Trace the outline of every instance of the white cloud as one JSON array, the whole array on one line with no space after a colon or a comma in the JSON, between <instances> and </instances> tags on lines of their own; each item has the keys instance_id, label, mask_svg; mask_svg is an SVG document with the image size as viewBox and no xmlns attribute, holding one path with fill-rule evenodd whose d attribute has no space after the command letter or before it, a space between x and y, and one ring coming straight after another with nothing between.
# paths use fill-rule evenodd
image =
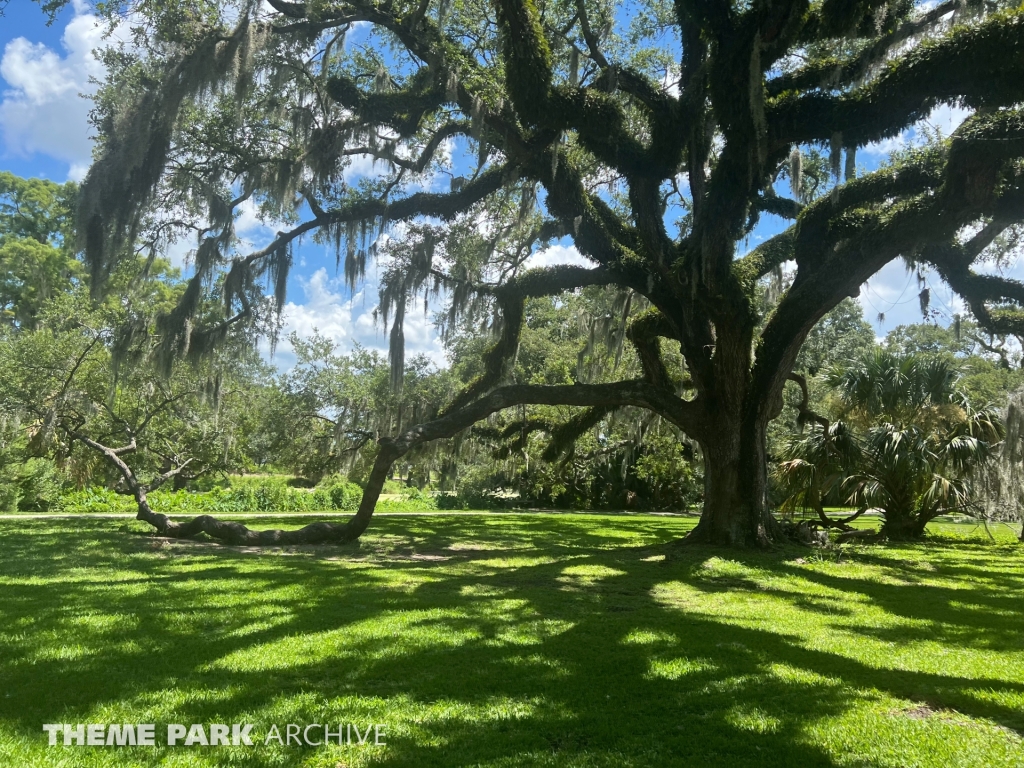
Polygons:
<instances>
[{"instance_id":1,"label":"white cloud","mask_svg":"<svg viewBox=\"0 0 1024 768\"><path fill-rule=\"evenodd\" d=\"M260 219L257 205L253 202L252 198L248 198L238 205L236 209L237 213L234 224L235 233L241 238L245 239L250 235L259 234L263 234L269 227Z\"/></svg>"},{"instance_id":2,"label":"white cloud","mask_svg":"<svg viewBox=\"0 0 1024 768\"><path fill-rule=\"evenodd\" d=\"M376 280L369 279L358 292L346 299L347 291L340 278L331 278L325 268L320 268L307 279L298 279L306 299L301 303L287 302L283 311L283 326L275 362L286 369L295 358L286 337L293 332L306 339L316 332L332 340L344 351L350 350L355 343L387 354L388 338L387 330L372 317L376 304ZM441 367L446 365L444 350L431 320L415 304L407 310L404 326L407 359L417 354L425 354Z\"/></svg>"},{"instance_id":3,"label":"white cloud","mask_svg":"<svg viewBox=\"0 0 1024 768\"><path fill-rule=\"evenodd\" d=\"M237 206L234 227L235 234L239 239L240 248L244 251L264 247L275 238L278 232L286 231L295 225L282 220L271 218L266 218L261 215L259 206L249 197Z\"/></svg>"},{"instance_id":4,"label":"white cloud","mask_svg":"<svg viewBox=\"0 0 1024 768\"><path fill-rule=\"evenodd\" d=\"M349 27L349 32L345 38L344 45L346 50L350 49L364 40L364 39L372 30L372 24L367 21L355 21Z\"/></svg>"},{"instance_id":5,"label":"white cloud","mask_svg":"<svg viewBox=\"0 0 1024 768\"><path fill-rule=\"evenodd\" d=\"M862 307L865 319L875 327L877 333L882 336L897 326L923 322L919 298L921 287L914 273L908 271L903 260L896 260L886 265L861 287L858 300ZM955 314L967 314L965 304L941 279L935 272L925 270L926 286L930 292L929 310L938 311L938 316L933 319L941 324L951 323ZM879 323L878 316L881 312L885 317L884 322Z\"/></svg>"},{"instance_id":6,"label":"white cloud","mask_svg":"<svg viewBox=\"0 0 1024 768\"><path fill-rule=\"evenodd\" d=\"M377 160L370 154L360 154L351 156L348 164L343 171L343 179L350 184L357 182L361 177L371 177L376 174L378 165L384 168L388 168L388 162Z\"/></svg>"},{"instance_id":7,"label":"white cloud","mask_svg":"<svg viewBox=\"0 0 1024 768\"><path fill-rule=\"evenodd\" d=\"M74 161L70 166L68 174L68 180L76 182L81 182L87 174L90 165L86 162L79 163Z\"/></svg>"},{"instance_id":8,"label":"white cloud","mask_svg":"<svg viewBox=\"0 0 1024 768\"><path fill-rule=\"evenodd\" d=\"M883 158L887 157L894 152L908 145L912 139L912 130L909 129L902 132L897 136L870 143L859 149L858 152L871 156L877 156Z\"/></svg>"},{"instance_id":9,"label":"white cloud","mask_svg":"<svg viewBox=\"0 0 1024 768\"><path fill-rule=\"evenodd\" d=\"M163 254L169 261L172 267L184 270L188 267L195 252L196 248L194 239L190 237L183 237L167 245L164 249Z\"/></svg>"},{"instance_id":10,"label":"white cloud","mask_svg":"<svg viewBox=\"0 0 1024 768\"><path fill-rule=\"evenodd\" d=\"M527 269L560 265L576 265L594 267L593 263L579 253L575 246L567 246L556 244L533 254L524 262L523 267Z\"/></svg>"},{"instance_id":11,"label":"white cloud","mask_svg":"<svg viewBox=\"0 0 1024 768\"><path fill-rule=\"evenodd\" d=\"M906 146L923 144L926 137L925 130L938 130L942 137L947 137L960 126L963 121L972 114L972 110L946 105L940 105L933 110L926 119L903 131L899 135L866 145L859 151L868 155L884 157Z\"/></svg>"},{"instance_id":12,"label":"white cloud","mask_svg":"<svg viewBox=\"0 0 1024 768\"><path fill-rule=\"evenodd\" d=\"M947 137L961 125L974 111L962 108L948 105L939 105L929 116L925 122L934 128L938 129L942 136Z\"/></svg>"},{"instance_id":13,"label":"white cloud","mask_svg":"<svg viewBox=\"0 0 1024 768\"><path fill-rule=\"evenodd\" d=\"M105 70L91 52L102 43L102 30L96 17L85 12L85 4L77 1L74 6L77 15L66 26L62 39L64 56L40 43L33 43L21 36L6 44L0 64L0 74L8 86L0 103L0 131L6 152L17 155L44 154L69 163L69 178L81 179L90 162L92 146L87 118L91 102L82 96L96 91L89 78L101 78Z\"/></svg>"},{"instance_id":14,"label":"white cloud","mask_svg":"<svg viewBox=\"0 0 1024 768\"><path fill-rule=\"evenodd\" d=\"M351 342L352 314L352 301L344 301L340 292L334 289L340 288L328 276L325 268L321 268L307 279L300 281L305 297L305 303L301 304L287 302L284 309L285 333L297 332L301 337L308 337L316 330L339 343Z\"/></svg>"},{"instance_id":15,"label":"white cloud","mask_svg":"<svg viewBox=\"0 0 1024 768\"><path fill-rule=\"evenodd\" d=\"M283 310L283 325L274 361L280 368L288 368L294 362L294 355L286 337L293 332L306 339L316 332L332 340L343 350L348 351L355 344L387 354L389 327L385 329L375 317L378 280L375 265L368 265L367 279L358 292L350 296L342 279L330 276L327 268L321 267L307 279L296 278L303 293L303 301L287 301ZM439 306L439 300L431 301L430 312L424 312L422 298L417 298L407 309L404 325L407 358L424 353L440 367L447 367L445 351L432 320L433 310ZM531 256L523 266L529 268L567 264L594 266L591 262L579 254L575 247L556 244ZM400 236L400 232L392 231L391 236Z\"/></svg>"}]
</instances>

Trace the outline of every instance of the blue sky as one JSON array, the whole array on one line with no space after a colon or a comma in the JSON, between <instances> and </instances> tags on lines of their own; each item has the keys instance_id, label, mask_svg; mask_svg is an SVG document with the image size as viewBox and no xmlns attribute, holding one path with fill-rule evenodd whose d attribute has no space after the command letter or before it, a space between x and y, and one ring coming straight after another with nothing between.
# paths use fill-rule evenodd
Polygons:
<instances>
[{"instance_id":1,"label":"blue sky","mask_svg":"<svg viewBox=\"0 0 1024 768\"><path fill-rule=\"evenodd\" d=\"M0 168L24 176L40 176L59 181L82 178L90 161L91 144L87 119L89 101L81 95L91 93L90 77L102 77L102 68L90 52L101 43L101 34L87 0L77 0L49 26L37 5L29 0L11 0L0 23ZM365 287L353 296L336 274L333 255L328 258L320 246L310 245L301 248L288 286L289 300L285 312L285 331L308 335L316 328L347 348L355 342L384 351L387 336L371 316L376 303L376 275L371 266ZM866 317L880 335L899 324L920 321L917 280L898 262L888 265L861 290L860 299ZM443 365L443 350L427 317L421 312L410 312L405 329L408 354L424 352ZM902 136L858 151L858 166L865 171L874 170L892 150L919 135L912 128ZM946 318L962 310L962 303L933 275L928 276L933 308ZM243 211L237 226L240 234L259 248L273 236L273 228L261 225L251 209ZM536 263L548 264L580 259L567 241L534 258ZM947 134L963 119L963 112L942 107L929 118L931 123ZM750 248L780 229L783 222L767 217L751 235ZM286 343L279 346L275 362L286 367L293 358ZM183 243L170 256L182 264L189 245ZM373 170L357 161L349 172L354 177ZM1024 276L1024 265L1018 263L1009 271L1016 277ZM885 323L875 321L880 312L885 314Z\"/></svg>"}]
</instances>

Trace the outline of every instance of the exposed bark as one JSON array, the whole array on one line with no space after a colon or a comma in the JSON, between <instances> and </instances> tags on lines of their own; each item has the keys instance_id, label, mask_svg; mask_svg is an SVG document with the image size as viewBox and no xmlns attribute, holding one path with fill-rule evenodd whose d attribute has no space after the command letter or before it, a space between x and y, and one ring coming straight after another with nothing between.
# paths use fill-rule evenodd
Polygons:
<instances>
[{"instance_id":1,"label":"exposed bark","mask_svg":"<svg viewBox=\"0 0 1024 768\"><path fill-rule=\"evenodd\" d=\"M179 523L162 514L154 513L149 507L143 490L141 497L137 494L138 508L137 519L147 522L155 528L158 534L174 538L192 538L204 533L224 544L257 546L311 544L342 544L354 541L364 532L369 523L383 486L397 457L389 446L382 445L367 483L360 505L355 514L344 523L317 522L294 530L271 529L263 530L252 530L238 522L223 521L209 515L198 516L187 522Z\"/></svg>"},{"instance_id":2,"label":"exposed bark","mask_svg":"<svg viewBox=\"0 0 1024 768\"><path fill-rule=\"evenodd\" d=\"M825 417L815 412L809 408L809 391L807 381L803 375L792 372L787 375L787 380L793 381L797 383L801 390L802 398L800 402L797 406L798 412L798 423L801 427L809 421L817 423L823 427L825 435L827 436L831 425L829 420Z\"/></svg>"},{"instance_id":3,"label":"exposed bark","mask_svg":"<svg viewBox=\"0 0 1024 768\"><path fill-rule=\"evenodd\" d=\"M764 435L750 434L737 440L737 429L722 429L719 438L702 444L705 460L704 509L697 527L682 541L687 544L709 544L743 547L768 547L782 535L779 525L768 509L764 449Z\"/></svg>"},{"instance_id":4,"label":"exposed bark","mask_svg":"<svg viewBox=\"0 0 1024 768\"><path fill-rule=\"evenodd\" d=\"M879 531L880 537L895 540L915 540L923 537L928 523L938 516L939 512L930 513L922 512L908 512L900 513L889 510L885 515L883 524Z\"/></svg>"},{"instance_id":5,"label":"exposed bark","mask_svg":"<svg viewBox=\"0 0 1024 768\"><path fill-rule=\"evenodd\" d=\"M859 510L853 514L843 518L839 519L830 518L825 512L820 502L819 498L815 508L821 522L826 527L838 529L842 531L849 531L856 530L848 524L860 517L867 512L870 508L864 508Z\"/></svg>"},{"instance_id":6,"label":"exposed bark","mask_svg":"<svg viewBox=\"0 0 1024 768\"><path fill-rule=\"evenodd\" d=\"M776 409L775 399L781 408L781 386L776 398L768 387L757 388L745 373L749 370L751 329L747 323L721 326L713 362L718 388L707 396L715 398L713 427L697 437L705 457L705 484L704 509L699 524L684 540L689 544L703 543L739 547L767 547L782 536L781 529L769 510L767 488L767 426ZM737 343L726 337L726 333L739 335L741 340Z\"/></svg>"}]
</instances>

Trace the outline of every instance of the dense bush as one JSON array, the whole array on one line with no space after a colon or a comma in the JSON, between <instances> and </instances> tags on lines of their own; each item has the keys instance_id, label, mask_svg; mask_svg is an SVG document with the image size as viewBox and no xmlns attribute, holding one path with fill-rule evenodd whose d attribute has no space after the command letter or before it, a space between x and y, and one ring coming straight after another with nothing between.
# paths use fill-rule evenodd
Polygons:
<instances>
[{"instance_id":1,"label":"dense bush","mask_svg":"<svg viewBox=\"0 0 1024 768\"><path fill-rule=\"evenodd\" d=\"M130 513L136 511L134 501L131 497L118 494L106 488L98 487L88 487L84 489L68 492L62 495L54 511L69 514L88 513L99 514Z\"/></svg>"},{"instance_id":2,"label":"dense bush","mask_svg":"<svg viewBox=\"0 0 1024 768\"><path fill-rule=\"evenodd\" d=\"M20 495L18 486L15 480L15 473L12 468L0 466L0 513L8 514L13 513L18 511L18 503Z\"/></svg>"},{"instance_id":3,"label":"dense bush","mask_svg":"<svg viewBox=\"0 0 1024 768\"><path fill-rule=\"evenodd\" d=\"M501 509L511 508L513 500L490 493L470 490L454 493L441 493L434 499L437 510Z\"/></svg>"},{"instance_id":4,"label":"dense bush","mask_svg":"<svg viewBox=\"0 0 1024 768\"><path fill-rule=\"evenodd\" d=\"M875 349L829 373L827 379L834 393L833 416L840 417L790 439L775 474L779 485L788 491L786 506L811 508L823 517L823 503L848 504L860 510L877 509L884 519L880 534L896 539L921 537L929 521L943 514L968 514L976 507L977 481L989 466L1005 431L999 413L987 406L975 407L962 387L962 375L955 360L931 355L906 355L887 349Z\"/></svg>"},{"instance_id":5,"label":"dense bush","mask_svg":"<svg viewBox=\"0 0 1024 768\"><path fill-rule=\"evenodd\" d=\"M301 488L289 478L278 476L232 477L227 485L209 487L203 491L181 491L159 490L149 494L149 502L154 511L177 517L205 514L225 515L247 513L311 513L335 511L356 511L362 498L362 487L336 475L325 478L314 488ZM434 495L417 488L401 486L401 492L379 500L376 507L378 512L409 512L439 510L490 510L511 509L528 504L538 504L538 499L521 499L474 487ZM67 513L133 514L137 508L132 497L101 487L90 487L82 490L67 492L55 498L50 507L51 511Z\"/></svg>"},{"instance_id":6,"label":"dense bush","mask_svg":"<svg viewBox=\"0 0 1024 768\"><path fill-rule=\"evenodd\" d=\"M11 450L2 450L0 454L0 512L5 513L28 512L47 512L59 501L64 483L64 479L53 461L43 458L25 458Z\"/></svg>"},{"instance_id":7,"label":"dense bush","mask_svg":"<svg viewBox=\"0 0 1024 768\"><path fill-rule=\"evenodd\" d=\"M64 486L64 478L52 460L44 458L30 458L21 466L18 481L20 497L18 504L19 511L32 512L46 512L58 503Z\"/></svg>"},{"instance_id":8,"label":"dense bush","mask_svg":"<svg viewBox=\"0 0 1024 768\"><path fill-rule=\"evenodd\" d=\"M333 487L316 489L312 491L290 487L285 478L261 477L257 478L234 478L230 487L217 487L201 492L159 490L149 494L149 502L154 511L170 515L240 513L260 512L264 513L320 511L353 508L337 502L345 500L345 495ZM135 510L134 499L104 488L87 488L63 495L60 505L62 511L70 513L127 513Z\"/></svg>"},{"instance_id":9,"label":"dense bush","mask_svg":"<svg viewBox=\"0 0 1024 768\"><path fill-rule=\"evenodd\" d=\"M184 516L196 514L267 513L310 513L335 510L352 511L357 509L362 496L362 487L333 475L313 489L297 488L285 477L252 477L232 478L229 487L215 487L202 492L159 490L149 494L149 502L154 511L173 516ZM105 488L91 487L62 495L54 508L65 513L130 513L135 511L134 499ZM383 499L377 505L378 511L418 511L438 508L434 498L416 489L411 489L400 499Z\"/></svg>"}]
</instances>

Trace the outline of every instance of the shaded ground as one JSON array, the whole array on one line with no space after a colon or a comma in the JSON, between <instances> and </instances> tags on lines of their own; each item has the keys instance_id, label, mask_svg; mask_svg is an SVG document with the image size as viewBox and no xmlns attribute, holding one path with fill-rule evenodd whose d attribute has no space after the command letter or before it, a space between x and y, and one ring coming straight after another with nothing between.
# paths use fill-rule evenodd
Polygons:
<instances>
[{"instance_id":1,"label":"shaded ground","mask_svg":"<svg viewBox=\"0 0 1024 768\"><path fill-rule=\"evenodd\" d=\"M691 519L637 516L455 515L379 518L359 548L300 548L259 552L150 538L141 524L101 519L0 521L0 765L133 766L403 766L1024 765L1024 556L1006 532L1000 543L944 537L921 545L847 548L841 557L798 548L771 554L702 549L677 551L664 546L694 525ZM156 723L161 739L167 723L255 723L256 747L47 748L42 723L87 723ZM388 747L283 747L262 744L270 723L384 723Z\"/></svg>"}]
</instances>

